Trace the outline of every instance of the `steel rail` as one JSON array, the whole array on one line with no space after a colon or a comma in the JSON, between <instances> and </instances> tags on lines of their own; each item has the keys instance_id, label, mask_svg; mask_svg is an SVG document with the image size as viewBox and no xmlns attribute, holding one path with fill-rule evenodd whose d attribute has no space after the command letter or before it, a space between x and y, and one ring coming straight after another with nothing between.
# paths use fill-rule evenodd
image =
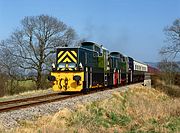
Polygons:
<instances>
[{"instance_id":1,"label":"steel rail","mask_svg":"<svg viewBox=\"0 0 180 133\"><path fill-rule=\"evenodd\" d=\"M5 112L7 112L13 110L17 110L23 108L32 107L33 106L42 104L47 103L58 101L67 99L75 97L80 95L82 94L76 94L74 95L65 96L61 97L63 96L59 97L61 96L55 98L47 99L42 99L44 100L41 99L35 100L32 102L27 103L29 102L24 103L23 101L24 104L19 105L15 105L6 107L6 106L1 108L0 106L0 113Z\"/></svg>"},{"instance_id":2,"label":"steel rail","mask_svg":"<svg viewBox=\"0 0 180 133\"><path fill-rule=\"evenodd\" d=\"M11 111L13 110L17 110L19 109L31 107L42 104L49 103L57 101L60 101L76 97L84 95L87 95L95 93L101 91L110 90L118 88L130 86L128 85L124 85L126 86L122 86L110 88L104 88L94 89L86 94L82 93L79 93L65 96L61 95L58 94L60 93L54 93L46 95L37 96L35 97L31 97L23 99L18 99L9 101L1 102L0 103L0 113L5 112ZM18 103L21 105L14 105L11 104L15 104ZM13 105L9 106L6 106L6 105ZM45 99L45 98L49 98L50 99ZM1 106L4 105L4 107ZM55 98L52 97L54 96ZM139 84L138 82L137 84ZM132 85L131 83L130 85Z\"/></svg>"}]
</instances>

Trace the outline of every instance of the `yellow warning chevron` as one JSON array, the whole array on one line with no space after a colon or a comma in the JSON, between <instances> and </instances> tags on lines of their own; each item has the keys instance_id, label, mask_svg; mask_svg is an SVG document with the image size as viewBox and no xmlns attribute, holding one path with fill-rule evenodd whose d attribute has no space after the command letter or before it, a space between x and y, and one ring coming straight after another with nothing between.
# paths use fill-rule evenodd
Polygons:
<instances>
[{"instance_id":1,"label":"yellow warning chevron","mask_svg":"<svg viewBox=\"0 0 180 133\"><path fill-rule=\"evenodd\" d=\"M67 50L60 58L58 61L58 64L59 62L62 62L63 59L64 59L64 57L67 55L69 57L67 60L69 60L71 62L70 59L73 60L73 62L77 63L77 60L73 57L73 55L70 54ZM73 51L73 54L77 57L77 53L75 51ZM61 55L62 53L61 52L58 55ZM71 58L69 59L69 58ZM66 60L66 59L65 60ZM63 62L64 62L64 61Z\"/></svg>"},{"instance_id":2,"label":"yellow warning chevron","mask_svg":"<svg viewBox=\"0 0 180 133\"><path fill-rule=\"evenodd\" d=\"M71 61L68 57L66 58L65 59L63 62L71 62Z\"/></svg>"},{"instance_id":3,"label":"yellow warning chevron","mask_svg":"<svg viewBox=\"0 0 180 133\"><path fill-rule=\"evenodd\" d=\"M58 56L59 58L64 51L60 51L58 54Z\"/></svg>"},{"instance_id":4,"label":"yellow warning chevron","mask_svg":"<svg viewBox=\"0 0 180 133\"><path fill-rule=\"evenodd\" d=\"M75 51L71 51L75 57L77 57L77 53Z\"/></svg>"}]
</instances>

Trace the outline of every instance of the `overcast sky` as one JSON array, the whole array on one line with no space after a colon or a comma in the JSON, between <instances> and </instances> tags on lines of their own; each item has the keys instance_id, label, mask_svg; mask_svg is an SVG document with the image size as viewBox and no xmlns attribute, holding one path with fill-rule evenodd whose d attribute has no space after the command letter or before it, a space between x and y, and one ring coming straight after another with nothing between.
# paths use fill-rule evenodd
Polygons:
<instances>
[{"instance_id":1,"label":"overcast sky","mask_svg":"<svg viewBox=\"0 0 180 133\"><path fill-rule=\"evenodd\" d=\"M80 38L85 38L90 41L93 41L102 45L111 51L119 51L124 54L132 57L138 60L147 62L149 61L153 62L158 61L161 59L158 52L164 44L165 37L163 31L164 27L172 24L172 23L176 18L180 18L180 0L0 0L0 40L6 39L11 33L14 30L20 25L20 21L26 16L34 16L43 14L52 16L56 17L63 22L69 26L75 29Z\"/></svg>"}]
</instances>

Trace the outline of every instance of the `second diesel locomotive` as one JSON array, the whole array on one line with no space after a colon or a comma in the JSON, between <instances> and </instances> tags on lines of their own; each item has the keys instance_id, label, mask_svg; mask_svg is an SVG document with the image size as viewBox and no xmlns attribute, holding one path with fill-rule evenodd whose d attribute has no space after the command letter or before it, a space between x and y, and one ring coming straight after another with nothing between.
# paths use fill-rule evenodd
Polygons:
<instances>
[{"instance_id":1,"label":"second diesel locomotive","mask_svg":"<svg viewBox=\"0 0 180 133\"><path fill-rule=\"evenodd\" d=\"M66 91L70 92L79 91L87 91L91 89L96 88L107 86L116 86L144 80L144 73L147 72L147 65L134 60L133 58L124 56L118 52L110 52L105 48L95 43L91 42L83 42L80 47L74 48L65 47L61 48L57 48L56 57L56 62L52 70L51 74L48 78L53 84L53 90L56 91L62 91L60 92Z\"/></svg>"}]
</instances>

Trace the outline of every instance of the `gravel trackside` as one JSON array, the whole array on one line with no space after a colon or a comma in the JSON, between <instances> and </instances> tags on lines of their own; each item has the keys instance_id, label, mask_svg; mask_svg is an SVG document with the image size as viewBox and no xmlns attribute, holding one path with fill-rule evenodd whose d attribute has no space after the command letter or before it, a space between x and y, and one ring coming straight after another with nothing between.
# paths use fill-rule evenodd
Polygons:
<instances>
[{"instance_id":1,"label":"gravel trackside","mask_svg":"<svg viewBox=\"0 0 180 133\"><path fill-rule=\"evenodd\" d=\"M84 104L95 101L104 99L109 98L113 95L110 95L116 91L124 91L130 87L141 85L140 83L138 84L136 84L122 87L110 90L103 91L92 94L85 95L69 99L62 101L49 103L36 106L28 108L26 108L9 112L0 113L0 122L4 129L10 129L19 126L19 121L26 120L34 120L38 118L39 117L46 115L50 115L57 112L58 111L64 109L62 108L67 108L71 110L75 109L75 106L76 108L78 104Z\"/></svg>"}]
</instances>

